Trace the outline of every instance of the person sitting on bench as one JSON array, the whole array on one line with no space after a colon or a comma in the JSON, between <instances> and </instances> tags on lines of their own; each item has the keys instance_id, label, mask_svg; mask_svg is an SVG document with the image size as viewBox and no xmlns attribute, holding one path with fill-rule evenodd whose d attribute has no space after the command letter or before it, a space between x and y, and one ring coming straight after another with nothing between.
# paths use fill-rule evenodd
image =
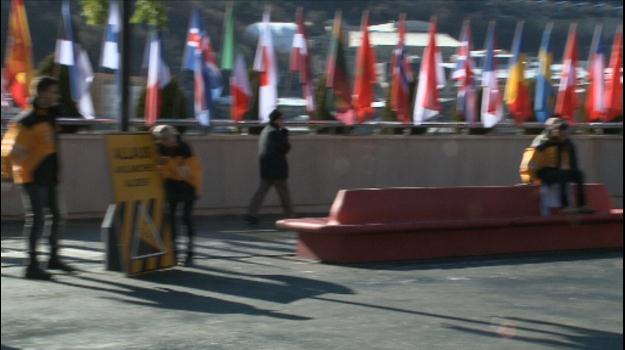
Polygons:
<instances>
[{"instance_id":1,"label":"person sitting on bench","mask_svg":"<svg viewBox=\"0 0 625 350\"><path fill-rule=\"evenodd\" d=\"M559 184L560 190L560 199L563 212L574 213L591 213L595 211L586 206L587 202L584 186L584 174L579 170L575 147L568 136L569 126L567 122L556 117L552 117L546 123L546 129L544 133L535 138L531 146L535 149L535 155L532 160L533 166L536 176L542 184L550 186L554 184ZM568 182L572 182L576 184L576 208L570 207L568 195Z\"/></svg>"}]
</instances>

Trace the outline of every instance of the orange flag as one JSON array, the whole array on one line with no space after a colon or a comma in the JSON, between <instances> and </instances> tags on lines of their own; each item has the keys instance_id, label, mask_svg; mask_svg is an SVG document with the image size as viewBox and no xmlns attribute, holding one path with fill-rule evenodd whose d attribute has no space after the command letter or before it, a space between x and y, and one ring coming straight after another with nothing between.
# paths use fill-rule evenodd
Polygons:
<instances>
[{"instance_id":1,"label":"orange flag","mask_svg":"<svg viewBox=\"0 0 625 350\"><path fill-rule=\"evenodd\" d=\"M8 26L7 50L5 58L5 67L4 72L8 90L12 97L15 104L24 110L28 106L29 90L30 83L32 76L32 50L31 39L23 0L12 0Z\"/></svg>"},{"instance_id":2,"label":"orange flag","mask_svg":"<svg viewBox=\"0 0 625 350\"><path fill-rule=\"evenodd\" d=\"M368 11L364 11L361 26L362 39L358 54L355 78L355 84L353 96L353 105L355 109L358 122L362 122L374 115L372 104L374 99L374 88L376 81L375 62L376 64L375 52L370 43L368 29Z\"/></svg>"}]
</instances>

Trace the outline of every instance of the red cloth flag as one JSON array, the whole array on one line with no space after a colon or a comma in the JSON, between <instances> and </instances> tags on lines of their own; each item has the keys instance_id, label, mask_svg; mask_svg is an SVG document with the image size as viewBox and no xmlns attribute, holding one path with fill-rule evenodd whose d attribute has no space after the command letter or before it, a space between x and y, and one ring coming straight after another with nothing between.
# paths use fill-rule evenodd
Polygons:
<instances>
[{"instance_id":1,"label":"red cloth flag","mask_svg":"<svg viewBox=\"0 0 625 350\"><path fill-rule=\"evenodd\" d=\"M355 83L353 97L353 105L355 109L358 122L363 122L367 119L373 116L374 112L372 105L374 101L374 87L376 82L375 61L376 63L375 52L370 44L368 28L369 21L368 16L368 11L364 11L361 24L361 32L362 36L361 43L358 53L356 70L355 75Z\"/></svg>"},{"instance_id":2,"label":"red cloth flag","mask_svg":"<svg viewBox=\"0 0 625 350\"><path fill-rule=\"evenodd\" d=\"M576 24L572 24L569 31L565 51L558 93L556 103L555 113L560 115L564 119L574 122L574 113L578 106L578 102L575 90L577 77L576 76L576 70L578 58L577 55L577 45Z\"/></svg>"},{"instance_id":3,"label":"red cloth flag","mask_svg":"<svg viewBox=\"0 0 625 350\"><path fill-rule=\"evenodd\" d=\"M32 75L32 64L33 60L31 39L23 0L12 0L8 26L7 50L5 58L4 78L6 79L6 83L7 89L16 105L23 109L27 108L29 96L29 88Z\"/></svg>"},{"instance_id":4,"label":"red cloth flag","mask_svg":"<svg viewBox=\"0 0 625 350\"><path fill-rule=\"evenodd\" d=\"M233 74L230 79L230 88L232 99L232 113L231 117L233 121L241 121L247 112L248 112L250 100L252 95L246 66L242 55L239 54L236 60Z\"/></svg>"},{"instance_id":5,"label":"red cloth flag","mask_svg":"<svg viewBox=\"0 0 625 350\"><path fill-rule=\"evenodd\" d=\"M622 79L623 61L622 53L623 49L622 42L622 26L616 33L612 47L610 62L610 75L607 81L606 88L605 102L606 112L606 121L612 121L623 114L623 83Z\"/></svg>"},{"instance_id":6,"label":"red cloth flag","mask_svg":"<svg viewBox=\"0 0 625 350\"><path fill-rule=\"evenodd\" d=\"M409 107L410 105L409 84L413 81L413 71L405 47L405 14L401 14L399 21L399 40L397 48L394 50L391 65L392 78L391 87L391 109L396 112L398 120L404 123L410 123Z\"/></svg>"},{"instance_id":7,"label":"red cloth flag","mask_svg":"<svg viewBox=\"0 0 625 350\"><path fill-rule=\"evenodd\" d=\"M302 86L303 97L306 101L306 109L309 114L314 112L315 110L313 87L311 67L309 50L304 22L303 8L298 8L297 13L297 31L294 36L290 60L290 70L294 72L299 72L299 79Z\"/></svg>"}]
</instances>

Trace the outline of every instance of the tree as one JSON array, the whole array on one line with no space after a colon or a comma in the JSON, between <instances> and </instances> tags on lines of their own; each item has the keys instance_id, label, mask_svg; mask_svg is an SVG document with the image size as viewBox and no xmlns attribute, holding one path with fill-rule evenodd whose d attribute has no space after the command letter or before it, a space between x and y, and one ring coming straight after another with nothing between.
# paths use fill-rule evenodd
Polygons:
<instances>
[{"instance_id":1,"label":"tree","mask_svg":"<svg viewBox=\"0 0 625 350\"><path fill-rule=\"evenodd\" d=\"M131 23L153 26L160 30L163 29L167 21L167 10L164 0L136 0L134 13L131 19ZM80 0L81 7L83 16L86 18L88 25L100 25L106 23L109 5L109 0Z\"/></svg>"}]
</instances>

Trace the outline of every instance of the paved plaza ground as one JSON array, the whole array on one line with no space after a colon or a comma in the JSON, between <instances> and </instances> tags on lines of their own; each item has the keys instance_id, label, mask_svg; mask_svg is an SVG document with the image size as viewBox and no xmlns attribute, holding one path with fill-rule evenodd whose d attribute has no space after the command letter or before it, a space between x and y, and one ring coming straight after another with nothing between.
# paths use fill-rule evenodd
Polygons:
<instances>
[{"instance_id":1,"label":"paved plaza ground","mask_svg":"<svg viewBox=\"0 0 625 350\"><path fill-rule=\"evenodd\" d=\"M52 282L30 281L22 278L25 255L20 222L2 222L1 333L2 349L365 349L621 349L623 344L623 252L595 252L461 259L419 262L383 263L342 266L322 264L294 257L295 235L275 229L269 216L258 227L250 227L233 217L198 219L197 259L195 268L180 267L135 278L104 270L104 254L98 221L74 221L67 223L62 253L66 261L82 271L76 274L57 274Z\"/></svg>"}]
</instances>

